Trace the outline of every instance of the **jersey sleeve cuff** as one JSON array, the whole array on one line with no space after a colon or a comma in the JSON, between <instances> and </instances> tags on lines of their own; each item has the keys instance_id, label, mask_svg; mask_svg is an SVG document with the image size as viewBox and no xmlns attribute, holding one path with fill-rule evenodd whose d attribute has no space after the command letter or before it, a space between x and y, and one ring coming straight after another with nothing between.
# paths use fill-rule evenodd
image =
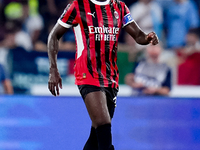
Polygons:
<instances>
[{"instance_id":1,"label":"jersey sleeve cuff","mask_svg":"<svg viewBox=\"0 0 200 150\"><path fill-rule=\"evenodd\" d=\"M70 25L66 23L65 23L59 19L58 20L57 22L62 26L66 28L69 28L73 25Z\"/></svg>"}]
</instances>

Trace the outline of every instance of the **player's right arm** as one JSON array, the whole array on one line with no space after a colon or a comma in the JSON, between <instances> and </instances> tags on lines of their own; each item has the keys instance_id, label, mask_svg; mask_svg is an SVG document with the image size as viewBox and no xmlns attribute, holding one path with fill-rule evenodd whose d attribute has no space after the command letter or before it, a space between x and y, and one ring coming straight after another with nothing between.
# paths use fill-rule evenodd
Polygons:
<instances>
[{"instance_id":1,"label":"player's right arm","mask_svg":"<svg viewBox=\"0 0 200 150\"><path fill-rule=\"evenodd\" d=\"M50 66L49 79L48 84L48 88L49 90L54 96L59 95L59 87L62 88L62 80L58 71L57 64L57 56L59 47L57 46L59 45L58 42L61 37L62 37L65 32L69 29L62 26L58 23L56 23L56 24L52 30L51 31L48 37L48 41L47 46L48 54Z\"/></svg>"},{"instance_id":2,"label":"player's right arm","mask_svg":"<svg viewBox=\"0 0 200 150\"><path fill-rule=\"evenodd\" d=\"M47 46L48 52L49 61L50 65L50 71L49 76L48 87L53 96L59 95L59 85L61 89L62 87L62 81L59 72L58 73L57 62L58 46L59 45L58 43L59 39L63 36L64 33L68 31L68 29L74 25L78 24L77 19L77 13L76 9L77 1L73 1L72 3L68 4L66 8L64 9L63 13L58 20L56 24L49 34Z\"/></svg>"}]
</instances>

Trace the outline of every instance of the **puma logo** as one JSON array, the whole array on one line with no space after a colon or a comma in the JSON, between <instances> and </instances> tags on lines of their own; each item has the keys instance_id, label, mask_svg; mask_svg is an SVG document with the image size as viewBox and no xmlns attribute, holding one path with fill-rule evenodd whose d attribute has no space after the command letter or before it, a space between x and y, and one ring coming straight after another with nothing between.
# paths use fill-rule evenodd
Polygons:
<instances>
[{"instance_id":1,"label":"puma logo","mask_svg":"<svg viewBox=\"0 0 200 150\"><path fill-rule=\"evenodd\" d=\"M93 13L88 12L87 14L93 16L91 17L95 18L95 12Z\"/></svg>"}]
</instances>

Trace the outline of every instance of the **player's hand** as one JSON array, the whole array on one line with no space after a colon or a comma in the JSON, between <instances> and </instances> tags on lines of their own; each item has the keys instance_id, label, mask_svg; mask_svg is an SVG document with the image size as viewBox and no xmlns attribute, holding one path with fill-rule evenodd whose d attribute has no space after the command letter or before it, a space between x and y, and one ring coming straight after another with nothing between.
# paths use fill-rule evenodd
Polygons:
<instances>
[{"instance_id":1,"label":"player's hand","mask_svg":"<svg viewBox=\"0 0 200 150\"><path fill-rule=\"evenodd\" d=\"M155 45L159 43L158 37L157 36L155 32L151 32L146 36L146 40L150 42L148 43L152 43L150 44Z\"/></svg>"},{"instance_id":2,"label":"player's hand","mask_svg":"<svg viewBox=\"0 0 200 150\"><path fill-rule=\"evenodd\" d=\"M62 80L59 73L57 68L51 68L50 71L49 76L48 87L49 91L53 94L52 95L56 96L60 94L59 91L59 86L62 90Z\"/></svg>"}]
</instances>

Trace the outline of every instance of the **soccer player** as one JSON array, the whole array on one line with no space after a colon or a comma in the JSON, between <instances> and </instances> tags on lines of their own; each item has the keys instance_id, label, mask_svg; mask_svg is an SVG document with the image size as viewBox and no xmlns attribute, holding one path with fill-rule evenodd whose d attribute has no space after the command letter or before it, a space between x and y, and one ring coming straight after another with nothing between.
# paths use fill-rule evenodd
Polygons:
<instances>
[{"instance_id":1,"label":"soccer player","mask_svg":"<svg viewBox=\"0 0 200 150\"><path fill-rule=\"evenodd\" d=\"M73 28L76 39L76 43L77 47L74 70L75 70L75 83L78 87L83 98L90 117L92 122L90 135L83 149L86 150L114 150L114 146L112 145L111 126L111 120L113 116L116 104L116 98L118 90L118 86L119 72L116 64L117 58L117 46L119 34L122 27L134 38L137 43L144 45L150 44L156 45L158 41L157 35L153 32L146 34L140 29L131 16L128 8L123 2L116 0L75 0L70 4L68 4L63 13L50 33L48 40L48 54L50 62L50 69L48 87L51 93L55 96L59 95L59 87L62 88L62 81L57 66L58 41L67 30L71 27Z\"/></svg>"}]
</instances>

